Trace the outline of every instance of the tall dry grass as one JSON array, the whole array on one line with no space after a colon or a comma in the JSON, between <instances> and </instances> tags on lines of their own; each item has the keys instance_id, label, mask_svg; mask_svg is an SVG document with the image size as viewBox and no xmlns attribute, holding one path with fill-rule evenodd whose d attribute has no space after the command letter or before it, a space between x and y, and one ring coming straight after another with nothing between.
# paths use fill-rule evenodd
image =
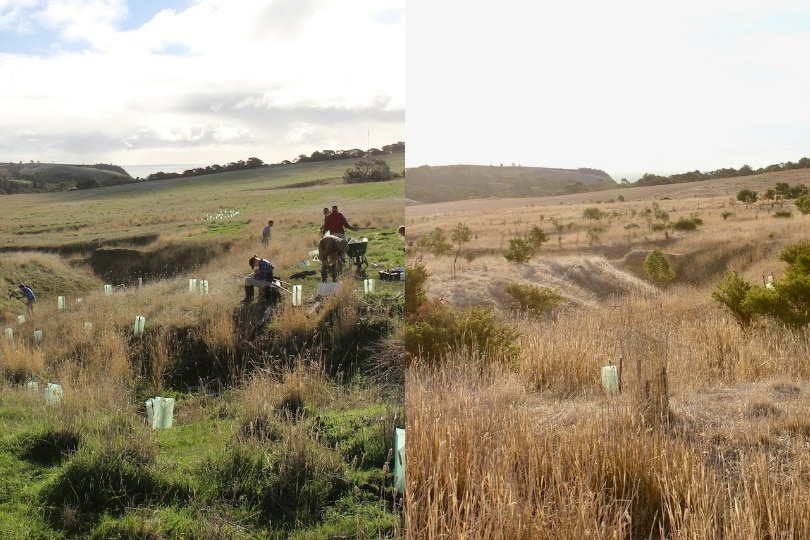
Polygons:
<instances>
[{"instance_id":1,"label":"tall dry grass","mask_svg":"<svg viewBox=\"0 0 810 540\"><path fill-rule=\"evenodd\" d=\"M810 364L810 331L790 331L765 320L745 331L711 297L715 276L735 269L755 284L772 271L778 280L782 264L776 259L785 246L806 238L805 218L774 219L769 208L736 204L733 190L688 199L607 201L452 212L409 218L409 243L438 226L449 232L459 222L473 226L477 234L466 248L481 256L466 264L459 277L449 276L447 259L426 255L429 296L485 301L520 332L521 355L513 364L494 363L485 358L485 351L454 351L445 365L430 370L417 361L406 374L407 448L406 529L408 538L553 539L584 538L801 538L810 537L810 479L805 470L810 460ZM601 256L613 263L612 279L622 279L617 270L642 278L622 257L660 245L669 254L682 279L654 292L626 286L622 294L608 295L601 281L609 274L598 264L578 265L597 275L583 276L571 259ZM575 299L569 305L539 319L520 318L503 308L501 289L512 280L547 286ZM505 249L505 240L538 224L549 233L551 222L574 225L554 234L535 259L526 265L496 265L490 250ZM674 220L698 213L705 222L693 233L651 231L642 210L656 201ZM594 205L609 213L608 228L594 246L584 241L583 209ZM622 365L621 394L607 395L599 379L602 366Z\"/></svg>"}]
</instances>

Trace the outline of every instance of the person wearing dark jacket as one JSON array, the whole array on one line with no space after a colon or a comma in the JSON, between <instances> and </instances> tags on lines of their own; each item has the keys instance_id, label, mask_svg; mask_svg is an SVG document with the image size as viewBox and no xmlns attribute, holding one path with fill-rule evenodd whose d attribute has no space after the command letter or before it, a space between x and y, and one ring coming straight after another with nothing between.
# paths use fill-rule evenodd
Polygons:
<instances>
[{"instance_id":1,"label":"person wearing dark jacket","mask_svg":"<svg viewBox=\"0 0 810 540\"><path fill-rule=\"evenodd\" d=\"M273 272L275 267L271 262L254 254L249 260L249 264L254 271L245 278L245 297L242 302L246 304L252 301L254 294L254 286L258 286L261 289L268 287L272 287L274 279Z\"/></svg>"},{"instance_id":2,"label":"person wearing dark jacket","mask_svg":"<svg viewBox=\"0 0 810 540\"><path fill-rule=\"evenodd\" d=\"M34 314L34 304L36 300L36 296L31 288L23 284L19 284L19 288L23 296L26 300L27 310L28 314L33 318Z\"/></svg>"}]
</instances>

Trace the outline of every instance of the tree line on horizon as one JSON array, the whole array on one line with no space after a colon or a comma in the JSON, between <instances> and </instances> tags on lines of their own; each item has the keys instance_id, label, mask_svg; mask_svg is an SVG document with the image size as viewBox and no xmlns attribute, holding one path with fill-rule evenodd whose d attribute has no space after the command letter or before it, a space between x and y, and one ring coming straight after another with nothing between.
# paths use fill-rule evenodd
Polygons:
<instances>
[{"instance_id":1,"label":"tree line on horizon","mask_svg":"<svg viewBox=\"0 0 810 540\"><path fill-rule=\"evenodd\" d=\"M43 164L39 162L21 163L0 163L0 195L65 191L76 189L90 189L105 186L139 182L191 177L301 163L371 157L404 151L406 144L402 141L365 151L357 149L335 151L331 150L314 151L311 155L300 155L294 160L287 160L274 164L267 164L256 156L222 165L217 164L185 170L181 173L159 172L148 175L145 179L133 178L121 166L101 163L88 165ZM86 168L87 174L77 172ZM110 173L102 179L103 172Z\"/></svg>"},{"instance_id":2,"label":"tree line on horizon","mask_svg":"<svg viewBox=\"0 0 810 540\"><path fill-rule=\"evenodd\" d=\"M698 170L666 176L646 173L636 182L631 183L624 179L619 184L624 187L650 186L701 181L715 179L754 175L773 172L810 168L810 158L804 157L795 163L791 162L770 165L764 168L754 169L748 165L743 165L740 169L728 168L722 168L711 172L703 173Z\"/></svg>"},{"instance_id":3,"label":"tree line on horizon","mask_svg":"<svg viewBox=\"0 0 810 540\"><path fill-rule=\"evenodd\" d=\"M302 163L361 158L368 156L391 154L405 150L405 142L399 142L386 145L379 149L373 148L366 151L357 149L333 151L329 150L314 151L310 156L301 153L294 161L287 160L274 164L266 164L261 159L253 157L224 165L214 165L186 170L182 173L171 173L159 172L148 175L146 179L148 181L187 177L200 176L219 173L262 168L276 166L281 166Z\"/></svg>"}]
</instances>

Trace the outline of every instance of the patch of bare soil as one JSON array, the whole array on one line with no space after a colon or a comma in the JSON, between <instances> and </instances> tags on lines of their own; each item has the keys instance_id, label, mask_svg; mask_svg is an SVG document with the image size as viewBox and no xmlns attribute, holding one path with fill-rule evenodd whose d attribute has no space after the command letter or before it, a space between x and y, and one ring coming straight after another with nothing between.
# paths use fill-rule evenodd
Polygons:
<instances>
[{"instance_id":1,"label":"patch of bare soil","mask_svg":"<svg viewBox=\"0 0 810 540\"><path fill-rule=\"evenodd\" d=\"M606 259L598 256L565 256L557 258L535 258L525 264L509 263L502 255L478 257L474 261L459 263L455 276L452 275L452 261L445 257L436 259L431 257L423 261L431 275L428 282L428 291L430 296L438 297L458 306L480 305L505 309L510 304L511 298L504 290L511 281L551 289L577 306L587 307L594 306L611 297L632 294L647 296L658 294L658 290L650 284L618 268Z\"/></svg>"}]
</instances>

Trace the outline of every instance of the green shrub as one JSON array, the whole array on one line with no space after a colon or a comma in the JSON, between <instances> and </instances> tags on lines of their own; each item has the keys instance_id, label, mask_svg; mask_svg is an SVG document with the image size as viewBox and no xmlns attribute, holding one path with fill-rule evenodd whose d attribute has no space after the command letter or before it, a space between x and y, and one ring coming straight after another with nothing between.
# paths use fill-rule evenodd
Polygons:
<instances>
[{"instance_id":1,"label":"green shrub","mask_svg":"<svg viewBox=\"0 0 810 540\"><path fill-rule=\"evenodd\" d=\"M583 218L593 220L600 220L604 217L604 213L600 209L596 207L589 207L583 210Z\"/></svg>"},{"instance_id":2,"label":"green shrub","mask_svg":"<svg viewBox=\"0 0 810 540\"><path fill-rule=\"evenodd\" d=\"M406 315L415 313L418 307L422 305L427 299L426 283L430 274L422 263L414 263L406 267L405 294L405 305L404 309Z\"/></svg>"},{"instance_id":3,"label":"green shrub","mask_svg":"<svg viewBox=\"0 0 810 540\"><path fill-rule=\"evenodd\" d=\"M789 264L785 269L783 279L763 287L754 286L746 283L736 276L727 276L716 288L713 297L727 307L743 325L749 324L754 315L762 315L776 320L788 326L802 327L810 323L810 258L810 242L805 241L787 246L780 255L780 259Z\"/></svg>"},{"instance_id":4,"label":"green shrub","mask_svg":"<svg viewBox=\"0 0 810 540\"><path fill-rule=\"evenodd\" d=\"M489 358L510 361L517 357L519 350L516 340L518 336L517 332L511 327L498 321L486 307L474 306L455 309L436 299L431 299L424 303L414 315L406 319L405 330L405 347L410 359L420 358L432 363L440 362L446 357L448 352L455 348L466 348L484 353Z\"/></svg>"},{"instance_id":5,"label":"green shrub","mask_svg":"<svg viewBox=\"0 0 810 540\"><path fill-rule=\"evenodd\" d=\"M676 230L683 231L692 231L697 230L697 224L694 219L681 217L676 221L672 224L672 228Z\"/></svg>"},{"instance_id":6,"label":"green shrub","mask_svg":"<svg viewBox=\"0 0 810 540\"><path fill-rule=\"evenodd\" d=\"M657 248L649 253L645 259L644 264L644 268L648 276L655 282L661 284L667 284L674 280L675 274L665 253Z\"/></svg>"},{"instance_id":7,"label":"green shrub","mask_svg":"<svg viewBox=\"0 0 810 540\"><path fill-rule=\"evenodd\" d=\"M532 249L531 245L526 239L518 237L509 238L509 246L504 255L508 262L523 263L528 262L533 254L534 250Z\"/></svg>"},{"instance_id":8,"label":"green shrub","mask_svg":"<svg viewBox=\"0 0 810 540\"><path fill-rule=\"evenodd\" d=\"M519 310L533 317L537 317L554 308L561 304L565 299L554 291L550 289L536 286L512 282L507 285L505 289L508 294L513 297L517 304Z\"/></svg>"},{"instance_id":9,"label":"green shrub","mask_svg":"<svg viewBox=\"0 0 810 540\"><path fill-rule=\"evenodd\" d=\"M780 211L775 211L773 215L776 218L791 218L792 216L792 212L788 210L778 210Z\"/></svg>"},{"instance_id":10,"label":"green shrub","mask_svg":"<svg viewBox=\"0 0 810 540\"><path fill-rule=\"evenodd\" d=\"M716 285L711 295L713 299L730 310L732 314L741 326L746 327L750 325L754 314L750 306L745 303L745 300L752 287L750 283L740 277L736 271L732 271L725 274L723 280Z\"/></svg>"}]
</instances>

